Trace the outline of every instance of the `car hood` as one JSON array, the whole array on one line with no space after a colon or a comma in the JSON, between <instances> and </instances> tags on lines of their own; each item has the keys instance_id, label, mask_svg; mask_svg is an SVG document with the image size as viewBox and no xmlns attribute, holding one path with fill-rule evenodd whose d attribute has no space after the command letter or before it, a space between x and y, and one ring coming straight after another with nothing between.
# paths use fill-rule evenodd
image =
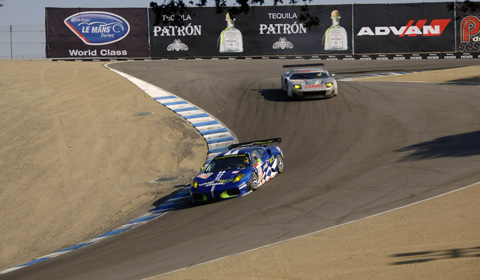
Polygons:
<instances>
[{"instance_id":1,"label":"car hood","mask_svg":"<svg viewBox=\"0 0 480 280\"><path fill-rule=\"evenodd\" d=\"M334 79L332 78L323 78L321 79L313 79L295 80L289 80L293 83L301 84L306 85L320 85L324 84L328 82L333 82Z\"/></svg>"},{"instance_id":2,"label":"car hood","mask_svg":"<svg viewBox=\"0 0 480 280\"><path fill-rule=\"evenodd\" d=\"M247 168L239 170L229 170L217 172L201 173L194 178L196 179L199 187L204 187L224 185L231 184L237 175L242 174L246 175L252 173L252 168ZM245 176L239 182L243 181L247 176Z\"/></svg>"}]
</instances>

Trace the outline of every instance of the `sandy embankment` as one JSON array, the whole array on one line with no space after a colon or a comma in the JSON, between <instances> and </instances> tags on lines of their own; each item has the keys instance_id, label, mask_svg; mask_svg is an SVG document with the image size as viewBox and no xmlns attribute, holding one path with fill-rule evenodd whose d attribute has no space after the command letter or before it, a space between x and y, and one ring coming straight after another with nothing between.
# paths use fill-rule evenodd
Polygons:
<instances>
[{"instance_id":1,"label":"sandy embankment","mask_svg":"<svg viewBox=\"0 0 480 280\"><path fill-rule=\"evenodd\" d=\"M370 77L366 78L356 79L356 81L379 81L406 82L404 81L413 82L445 83L451 83L480 82L480 65L472 66L459 68L455 68L446 70L440 70L420 72L400 75L386 76L378 76Z\"/></svg>"},{"instance_id":2,"label":"sandy embankment","mask_svg":"<svg viewBox=\"0 0 480 280\"><path fill-rule=\"evenodd\" d=\"M0 160L0 271L92 238L143 214L151 208L154 201L175 190L175 186L187 183L204 162L207 151L205 141L192 127L178 116L156 102L127 80L98 63L35 61L0 61ZM149 182L159 178L182 176L179 180L161 184Z\"/></svg>"}]
</instances>

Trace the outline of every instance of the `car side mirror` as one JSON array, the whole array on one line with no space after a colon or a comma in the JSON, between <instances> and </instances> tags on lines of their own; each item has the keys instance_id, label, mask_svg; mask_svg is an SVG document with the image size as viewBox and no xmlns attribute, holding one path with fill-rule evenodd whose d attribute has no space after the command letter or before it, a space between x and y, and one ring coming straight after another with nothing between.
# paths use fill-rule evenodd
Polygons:
<instances>
[{"instance_id":1,"label":"car side mirror","mask_svg":"<svg viewBox=\"0 0 480 280\"><path fill-rule=\"evenodd\" d=\"M335 74L330 75L333 77L335 77Z\"/></svg>"}]
</instances>

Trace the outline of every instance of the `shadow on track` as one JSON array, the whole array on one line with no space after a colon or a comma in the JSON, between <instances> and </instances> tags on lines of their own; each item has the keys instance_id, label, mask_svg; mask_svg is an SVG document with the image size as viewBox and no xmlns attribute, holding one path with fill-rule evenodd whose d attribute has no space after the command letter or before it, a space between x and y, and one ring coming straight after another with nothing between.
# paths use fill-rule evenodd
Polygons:
<instances>
[{"instance_id":1,"label":"shadow on track","mask_svg":"<svg viewBox=\"0 0 480 280\"><path fill-rule=\"evenodd\" d=\"M252 91L258 92L266 101L281 102L308 102L314 100L322 100L329 99L332 97L328 98L324 98L320 97L319 98L301 99L303 98L292 99L288 98L287 94L280 89L252 89Z\"/></svg>"},{"instance_id":2,"label":"shadow on track","mask_svg":"<svg viewBox=\"0 0 480 280\"><path fill-rule=\"evenodd\" d=\"M480 155L480 131L472 132L442 137L429 141L405 147L395 151L398 152L414 151L409 155L405 156L399 160L400 162L411 161L426 159L432 159L446 157L462 157Z\"/></svg>"},{"instance_id":3,"label":"shadow on track","mask_svg":"<svg viewBox=\"0 0 480 280\"><path fill-rule=\"evenodd\" d=\"M430 251L426 251L406 253L397 254L390 256L395 259L399 261L396 261L390 265L398 265L415 264L448 259L465 258L480 257L480 247L474 247L472 248L459 248L444 250Z\"/></svg>"},{"instance_id":4,"label":"shadow on track","mask_svg":"<svg viewBox=\"0 0 480 280\"><path fill-rule=\"evenodd\" d=\"M285 92L284 92L280 89L252 89L252 91L258 92L264 99L268 101L283 102L293 102L287 96Z\"/></svg>"},{"instance_id":5,"label":"shadow on track","mask_svg":"<svg viewBox=\"0 0 480 280\"><path fill-rule=\"evenodd\" d=\"M197 207L205 206L211 204L225 203L225 202L241 197L236 197L231 199L221 200L209 203L194 203L189 195L188 190L189 184L185 185L177 185L173 188L178 189L178 190L170 194L160 198L153 202L152 205L154 208L149 210L149 212L154 213L158 213L178 211L187 209Z\"/></svg>"}]
</instances>

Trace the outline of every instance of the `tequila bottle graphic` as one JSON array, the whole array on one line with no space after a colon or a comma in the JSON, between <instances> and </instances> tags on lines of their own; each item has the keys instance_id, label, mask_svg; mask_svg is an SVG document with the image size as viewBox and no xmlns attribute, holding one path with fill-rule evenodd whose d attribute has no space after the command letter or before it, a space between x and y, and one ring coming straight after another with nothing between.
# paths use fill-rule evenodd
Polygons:
<instances>
[{"instance_id":1,"label":"tequila bottle graphic","mask_svg":"<svg viewBox=\"0 0 480 280\"><path fill-rule=\"evenodd\" d=\"M335 10L331 12L332 26L328 28L324 35L323 39L324 49L325 51L348 50L348 39L346 29L340 26L340 14L338 10Z\"/></svg>"},{"instance_id":2,"label":"tequila bottle graphic","mask_svg":"<svg viewBox=\"0 0 480 280\"><path fill-rule=\"evenodd\" d=\"M230 17L229 13L226 13L227 28L222 31L220 35L218 44L220 53L238 53L243 52L243 39L242 34L240 30L236 29L233 22L235 20Z\"/></svg>"}]
</instances>

